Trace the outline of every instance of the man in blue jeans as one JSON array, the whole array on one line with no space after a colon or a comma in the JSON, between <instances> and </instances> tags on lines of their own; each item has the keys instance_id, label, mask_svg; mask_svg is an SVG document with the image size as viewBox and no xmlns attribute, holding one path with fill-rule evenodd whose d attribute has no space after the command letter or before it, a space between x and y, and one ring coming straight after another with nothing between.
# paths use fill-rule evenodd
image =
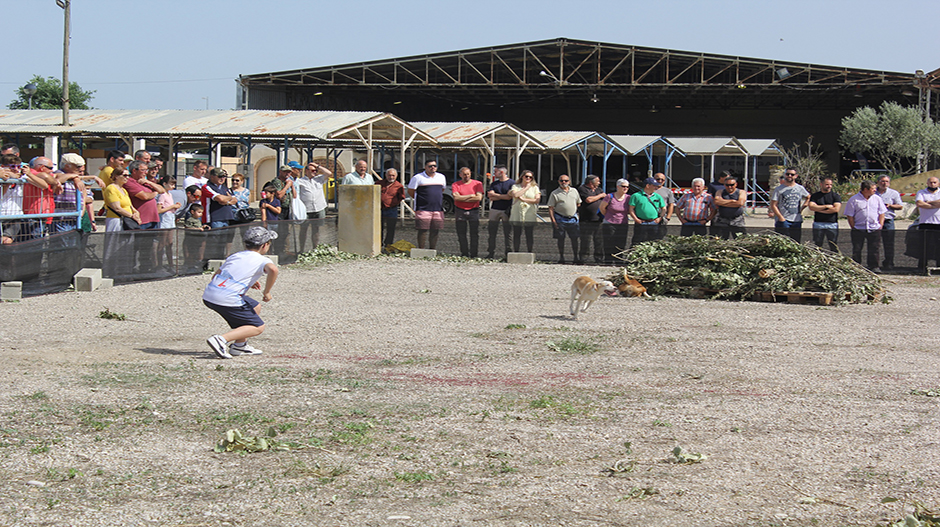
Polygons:
<instances>
[{"instance_id":1,"label":"man in blue jeans","mask_svg":"<svg viewBox=\"0 0 940 527\"><path fill-rule=\"evenodd\" d=\"M810 194L802 185L795 182L799 176L797 169L789 166L785 171L784 178L778 186L773 190L770 203L770 210L775 218L775 232L785 235L793 239L798 243L801 241L802 227L802 210L808 205Z\"/></svg>"},{"instance_id":2,"label":"man in blue jeans","mask_svg":"<svg viewBox=\"0 0 940 527\"><path fill-rule=\"evenodd\" d=\"M808 204L809 209L814 212L813 235L813 240L816 246L826 248L834 252L838 252L838 215L841 209L841 196L836 192L832 191L833 180L829 177L820 179L820 191L813 193Z\"/></svg>"}]
</instances>

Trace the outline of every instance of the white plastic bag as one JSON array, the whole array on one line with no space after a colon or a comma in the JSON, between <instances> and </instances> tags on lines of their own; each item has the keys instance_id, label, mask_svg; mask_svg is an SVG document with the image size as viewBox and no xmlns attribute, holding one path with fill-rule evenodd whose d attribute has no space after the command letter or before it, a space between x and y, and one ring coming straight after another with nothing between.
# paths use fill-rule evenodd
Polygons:
<instances>
[{"instance_id":1,"label":"white plastic bag","mask_svg":"<svg viewBox=\"0 0 940 527\"><path fill-rule=\"evenodd\" d=\"M296 197L291 200L290 213L290 220L307 220L307 210L305 205L301 199Z\"/></svg>"}]
</instances>

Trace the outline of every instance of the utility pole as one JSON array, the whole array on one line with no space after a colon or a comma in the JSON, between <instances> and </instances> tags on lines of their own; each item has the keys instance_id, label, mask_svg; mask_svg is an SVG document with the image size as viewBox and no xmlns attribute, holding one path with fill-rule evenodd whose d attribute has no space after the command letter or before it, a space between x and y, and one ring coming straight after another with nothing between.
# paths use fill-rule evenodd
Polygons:
<instances>
[{"instance_id":1,"label":"utility pole","mask_svg":"<svg viewBox=\"0 0 940 527\"><path fill-rule=\"evenodd\" d=\"M62 122L63 126L69 126L69 53L70 31L70 4L71 0L56 0L56 4L64 10L64 33L63 56L63 72L62 77L63 93L62 97L63 107L62 105L63 115Z\"/></svg>"}]
</instances>

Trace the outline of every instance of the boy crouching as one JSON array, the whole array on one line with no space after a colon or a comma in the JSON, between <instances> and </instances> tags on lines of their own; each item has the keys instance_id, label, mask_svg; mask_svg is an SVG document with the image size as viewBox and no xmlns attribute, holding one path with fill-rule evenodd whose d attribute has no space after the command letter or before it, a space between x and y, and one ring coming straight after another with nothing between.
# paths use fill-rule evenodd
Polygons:
<instances>
[{"instance_id":1,"label":"boy crouching","mask_svg":"<svg viewBox=\"0 0 940 527\"><path fill-rule=\"evenodd\" d=\"M209 337L206 342L218 357L226 359L241 355L261 355L262 351L249 345L247 339L260 335L264 330L264 323L260 316L260 303L247 295L248 288L261 289L260 278L262 274L266 274L262 299L265 303L272 299L271 292L278 274L278 267L268 258L264 256L270 248L270 241L277 238L277 233L260 226L248 228L243 237L245 249L228 257L212 277L203 294L204 304L221 315L232 328L229 332Z\"/></svg>"}]
</instances>

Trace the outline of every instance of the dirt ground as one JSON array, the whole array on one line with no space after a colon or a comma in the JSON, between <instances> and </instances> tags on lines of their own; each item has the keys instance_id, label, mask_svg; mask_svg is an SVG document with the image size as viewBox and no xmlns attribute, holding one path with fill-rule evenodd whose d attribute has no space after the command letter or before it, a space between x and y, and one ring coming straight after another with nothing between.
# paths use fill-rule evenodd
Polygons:
<instances>
[{"instance_id":1,"label":"dirt ground","mask_svg":"<svg viewBox=\"0 0 940 527\"><path fill-rule=\"evenodd\" d=\"M264 305L265 333L252 341L265 355L222 361L210 354L204 338L224 329L222 320L199 301L207 275L136 284L89 293L62 293L0 305L0 494L0 524L57 526L140 525L502 526L507 525L869 526L901 519L914 500L940 506L940 398L924 394L940 388L940 358L936 326L940 311L938 278L891 277L894 303L838 307L662 298L603 298L576 322L567 315L569 285L581 272L602 278L610 268L427 261L382 258L283 270L271 303ZM230 428L255 437L272 427L291 451L215 453L212 449ZM706 457L697 463L677 463L674 448ZM125 321L98 318L104 308L127 316Z\"/></svg>"}]
</instances>

